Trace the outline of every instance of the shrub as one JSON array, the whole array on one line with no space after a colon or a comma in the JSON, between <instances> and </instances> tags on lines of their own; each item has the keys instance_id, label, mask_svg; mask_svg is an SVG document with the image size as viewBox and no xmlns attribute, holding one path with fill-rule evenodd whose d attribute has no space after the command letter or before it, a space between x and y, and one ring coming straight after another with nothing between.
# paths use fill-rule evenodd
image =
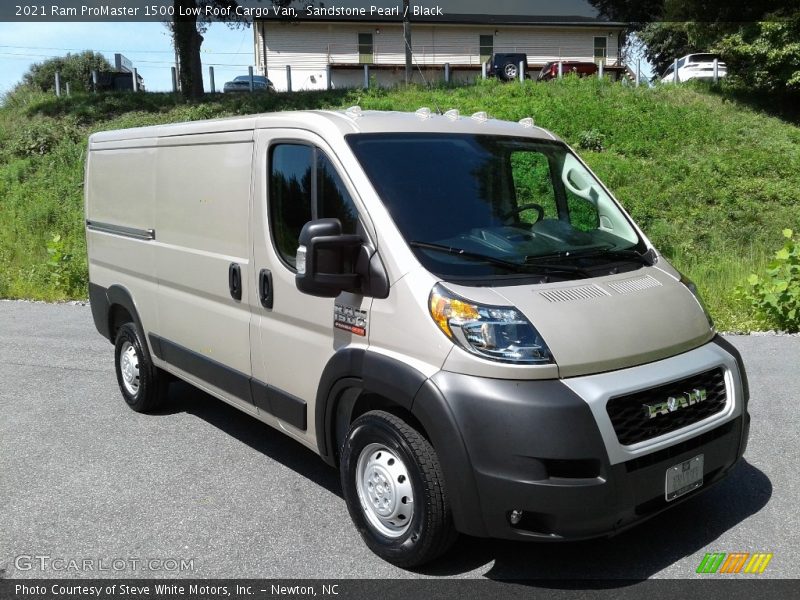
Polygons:
<instances>
[{"instance_id":1,"label":"shrub","mask_svg":"<svg viewBox=\"0 0 800 600\"><path fill-rule=\"evenodd\" d=\"M30 121L15 131L9 142L9 147L12 153L19 157L39 156L47 154L60 142L74 143L82 139L83 135L71 121L65 120L58 122L39 119Z\"/></svg>"},{"instance_id":2,"label":"shrub","mask_svg":"<svg viewBox=\"0 0 800 600\"><path fill-rule=\"evenodd\" d=\"M785 229L782 234L787 240L784 246L775 255L775 259L769 264L763 277L752 273L748 279L749 288L744 292L759 317L766 326L781 330L792 332L800 332L800 247L791 229Z\"/></svg>"},{"instance_id":3,"label":"shrub","mask_svg":"<svg viewBox=\"0 0 800 600\"><path fill-rule=\"evenodd\" d=\"M58 141L58 137L57 133L52 126L39 122L34 122L19 130L16 136L11 140L10 147L14 155L21 157L41 155L47 154Z\"/></svg>"},{"instance_id":4,"label":"shrub","mask_svg":"<svg viewBox=\"0 0 800 600\"><path fill-rule=\"evenodd\" d=\"M579 140L578 144L581 149L593 151L597 152L601 152L604 148L605 135L598 130L594 128L590 130L581 132L579 135Z\"/></svg>"},{"instance_id":5,"label":"shrub","mask_svg":"<svg viewBox=\"0 0 800 600\"><path fill-rule=\"evenodd\" d=\"M55 73L60 71L62 85L69 81L72 91L84 91L90 89L91 76L92 70L105 71L111 71L112 67L102 54L87 50L81 53L73 54L69 53L63 57L59 57L48 59L40 63L34 63L23 76L22 84L46 92L55 88Z\"/></svg>"},{"instance_id":6,"label":"shrub","mask_svg":"<svg viewBox=\"0 0 800 600\"><path fill-rule=\"evenodd\" d=\"M53 288L65 298L82 297L86 295L86 289L88 281L86 260L85 262L84 252L77 253L74 249L68 247L61 235L56 234L47 242L47 253L49 258L46 264L47 277Z\"/></svg>"}]
</instances>

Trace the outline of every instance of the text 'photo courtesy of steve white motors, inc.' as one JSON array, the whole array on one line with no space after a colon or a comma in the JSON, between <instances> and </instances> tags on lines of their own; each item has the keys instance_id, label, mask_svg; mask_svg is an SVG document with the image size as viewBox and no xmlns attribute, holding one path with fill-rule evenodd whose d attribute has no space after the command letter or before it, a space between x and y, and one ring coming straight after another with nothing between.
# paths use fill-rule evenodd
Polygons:
<instances>
[{"instance_id":1,"label":"text 'photo courtesy of steve white motors, inc.'","mask_svg":"<svg viewBox=\"0 0 800 600\"><path fill-rule=\"evenodd\" d=\"M317 597L347 597L348 586L344 583L340 583L312 581L300 583L261 581L257 583L245 580L239 583L229 581L191 582L146 582L133 580L113 582L83 582L79 581L54 583L16 583L9 587L17 598L24 598L30 600L43 597L55 599L96 598L104 600L111 598L157 598L161 600L200 599L220 599L231 598L237 600L251 598L255 600L283 597L312 598Z\"/></svg>"}]
</instances>

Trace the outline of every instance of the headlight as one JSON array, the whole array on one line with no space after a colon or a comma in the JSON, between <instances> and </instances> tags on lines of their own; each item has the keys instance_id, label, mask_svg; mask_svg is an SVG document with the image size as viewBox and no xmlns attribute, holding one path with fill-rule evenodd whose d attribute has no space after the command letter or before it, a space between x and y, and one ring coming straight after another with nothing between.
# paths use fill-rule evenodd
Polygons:
<instances>
[{"instance_id":1,"label":"headlight","mask_svg":"<svg viewBox=\"0 0 800 600\"><path fill-rule=\"evenodd\" d=\"M481 357L503 362L531 364L545 364L554 362L549 349L536 329L518 310L512 307L480 305L457 297L442 286L437 284L432 290L429 300L429 310L435 322L445 335L466 350Z\"/></svg>"},{"instance_id":2,"label":"headlight","mask_svg":"<svg viewBox=\"0 0 800 600\"><path fill-rule=\"evenodd\" d=\"M711 329L714 329L714 322L701 296L695 283L683 274L681 274L680 282L687 287L687 288L694 296L704 313Z\"/></svg>"}]
</instances>

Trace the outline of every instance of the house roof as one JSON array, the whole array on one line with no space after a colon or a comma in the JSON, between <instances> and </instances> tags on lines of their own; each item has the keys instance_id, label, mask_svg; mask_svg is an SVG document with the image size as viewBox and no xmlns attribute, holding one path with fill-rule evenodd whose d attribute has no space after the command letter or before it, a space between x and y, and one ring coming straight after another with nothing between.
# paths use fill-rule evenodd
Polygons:
<instances>
[{"instance_id":1,"label":"house roof","mask_svg":"<svg viewBox=\"0 0 800 600\"><path fill-rule=\"evenodd\" d=\"M509 26L551 26L594 27L598 26L620 28L627 27L627 23L610 21L599 17L593 17L578 15L516 15L494 14L446 14L442 16L417 16L409 19L412 24L472 25ZM288 18L276 16L272 13L268 16L255 19L256 21L273 22L312 23L346 23L368 23L377 25L391 23L403 23L402 16L384 16L380 17L351 15L337 16L303 16L301 12L295 17Z\"/></svg>"}]
</instances>

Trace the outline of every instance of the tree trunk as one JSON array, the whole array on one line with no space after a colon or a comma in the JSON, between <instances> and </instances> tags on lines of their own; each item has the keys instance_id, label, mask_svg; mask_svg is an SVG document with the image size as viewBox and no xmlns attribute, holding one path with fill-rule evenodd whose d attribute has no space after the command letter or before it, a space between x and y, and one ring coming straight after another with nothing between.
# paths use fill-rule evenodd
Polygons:
<instances>
[{"instance_id":1,"label":"tree trunk","mask_svg":"<svg viewBox=\"0 0 800 600\"><path fill-rule=\"evenodd\" d=\"M179 62L179 74L181 91L185 98L198 99L202 97L204 92L201 57L200 52L203 36L197 31L197 16L192 14L197 8L196 0L172 0L175 12L173 34Z\"/></svg>"}]
</instances>

